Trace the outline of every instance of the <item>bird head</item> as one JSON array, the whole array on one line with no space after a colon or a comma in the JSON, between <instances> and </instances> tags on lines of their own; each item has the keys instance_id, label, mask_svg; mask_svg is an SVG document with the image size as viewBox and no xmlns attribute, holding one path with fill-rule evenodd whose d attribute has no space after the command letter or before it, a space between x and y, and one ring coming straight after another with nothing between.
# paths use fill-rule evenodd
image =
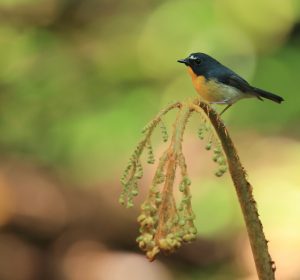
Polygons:
<instances>
[{"instance_id":1,"label":"bird head","mask_svg":"<svg viewBox=\"0 0 300 280\"><path fill-rule=\"evenodd\" d=\"M221 64L220 63L210 56L206 54L202 53L191 53L187 58L178 60L177 62L182 63L191 68L196 75L204 75L204 77L211 68L212 70L212 66L219 64Z\"/></svg>"}]
</instances>

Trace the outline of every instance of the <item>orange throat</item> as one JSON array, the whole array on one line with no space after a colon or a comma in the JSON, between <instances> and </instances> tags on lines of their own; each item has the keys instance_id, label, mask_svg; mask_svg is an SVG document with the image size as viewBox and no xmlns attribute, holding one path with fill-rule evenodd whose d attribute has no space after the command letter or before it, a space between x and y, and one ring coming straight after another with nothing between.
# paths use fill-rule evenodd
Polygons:
<instances>
[{"instance_id":1,"label":"orange throat","mask_svg":"<svg viewBox=\"0 0 300 280\"><path fill-rule=\"evenodd\" d=\"M206 100L208 99L206 98L208 94L208 89L205 77L203 76L198 76L193 72L192 68L188 66L187 68L188 72L192 79L192 82L198 94Z\"/></svg>"}]
</instances>

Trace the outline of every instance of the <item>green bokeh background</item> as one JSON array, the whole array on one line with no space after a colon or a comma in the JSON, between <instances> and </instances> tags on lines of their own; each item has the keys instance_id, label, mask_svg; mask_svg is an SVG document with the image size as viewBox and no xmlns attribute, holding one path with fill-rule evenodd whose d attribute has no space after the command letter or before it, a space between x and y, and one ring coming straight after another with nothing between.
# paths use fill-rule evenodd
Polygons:
<instances>
[{"instance_id":1,"label":"green bokeh background","mask_svg":"<svg viewBox=\"0 0 300 280\"><path fill-rule=\"evenodd\" d=\"M270 248L278 267L278 279L299 279L300 254L293 249L300 245L300 221L294 217L300 213L299 201L300 197L300 93L300 0L252 0L146 1L68 0L56 1L2 0L0 4L0 148L4 167L12 160L51 171L52 176L64 184L63 189L90 194L97 193L111 201L109 210L116 213L110 221L118 224L118 212L124 212L116 202L120 188L118 180L130 154L140 137L141 128L169 101L196 96L184 67L175 61L197 51L208 53L230 67L254 85L283 96L286 101L280 106L269 101L247 100L239 102L224 115L224 120L235 142L252 183L267 236L271 241ZM203 149L203 144L197 138L198 119L194 117L189 126L184 146L192 179L193 202L200 239L218 243L222 252L231 244L231 257L200 264L186 260L206 258L185 247L184 254L191 256L179 262L177 257L160 260L172 279L256 279L239 208L229 176L219 179L213 176L215 166L211 161L211 155ZM110 240L111 248L126 252L135 250L134 239L137 229L130 222L117 244ZM150 167L141 186L144 196L153 171ZM6 231L14 219L11 215L1 223ZM131 247L122 246L122 240L132 239ZM162 150L158 135L155 143L158 151ZM171 126L172 115L165 120ZM31 230L32 239L40 239ZM56 236L51 236L51 242L56 242ZM66 279L78 279L69 275ZM101 243L106 244L104 239L99 238ZM95 218L92 223L101 223ZM288 265L285 256L290 256Z\"/></svg>"}]
</instances>

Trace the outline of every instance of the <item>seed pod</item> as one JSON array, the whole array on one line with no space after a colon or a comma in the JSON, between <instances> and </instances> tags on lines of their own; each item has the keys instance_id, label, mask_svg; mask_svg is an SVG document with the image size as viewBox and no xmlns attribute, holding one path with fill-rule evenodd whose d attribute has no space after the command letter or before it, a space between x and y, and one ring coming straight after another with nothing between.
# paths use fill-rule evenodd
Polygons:
<instances>
[{"instance_id":1,"label":"seed pod","mask_svg":"<svg viewBox=\"0 0 300 280\"><path fill-rule=\"evenodd\" d=\"M201 126L198 130L198 136L202 141L204 138L204 133L205 133L202 127Z\"/></svg>"},{"instance_id":2,"label":"seed pod","mask_svg":"<svg viewBox=\"0 0 300 280\"><path fill-rule=\"evenodd\" d=\"M163 141L163 142L167 142L168 140L168 134L167 129L163 121L161 121L161 127L160 125Z\"/></svg>"},{"instance_id":3,"label":"seed pod","mask_svg":"<svg viewBox=\"0 0 300 280\"><path fill-rule=\"evenodd\" d=\"M150 142L150 139L147 143L148 157L148 158L147 162L150 164L154 164L155 160L153 152L152 146Z\"/></svg>"},{"instance_id":4,"label":"seed pod","mask_svg":"<svg viewBox=\"0 0 300 280\"><path fill-rule=\"evenodd\" d=\"M212 145L212 141L208 141L210 142L208 143L207 144L205 147L206 150L211 150Z\"/></svg>"}]
</instances>

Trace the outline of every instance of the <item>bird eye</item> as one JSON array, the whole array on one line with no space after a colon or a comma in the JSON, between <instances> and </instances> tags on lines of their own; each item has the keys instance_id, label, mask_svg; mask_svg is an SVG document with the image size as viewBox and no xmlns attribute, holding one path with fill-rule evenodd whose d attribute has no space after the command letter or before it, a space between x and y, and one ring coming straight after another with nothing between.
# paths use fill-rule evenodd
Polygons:
<instances>
[{"instance_id":1,"label":"bird eye","mask_svg":"<svg viewBox=\"0 0 300 280\"><path fill-rule=\"evenodd\" d=\"M201 62L201 61L198 57L196 60L195 58L195 62L198 66Z\"/></svg>"}]
</instances>

